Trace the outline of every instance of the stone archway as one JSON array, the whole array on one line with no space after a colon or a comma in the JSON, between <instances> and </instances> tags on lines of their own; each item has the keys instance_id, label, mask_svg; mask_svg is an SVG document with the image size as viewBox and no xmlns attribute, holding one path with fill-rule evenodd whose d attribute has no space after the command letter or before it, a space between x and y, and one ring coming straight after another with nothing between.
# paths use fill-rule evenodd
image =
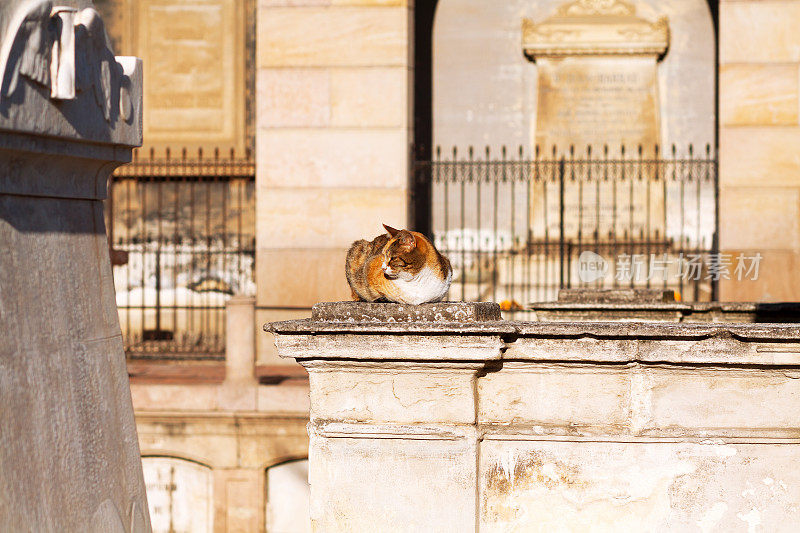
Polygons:
<instances>
[{"instance_id":1,"label":"stone archway","mask_svg":"<svg viewBox=\"0 0 800 533\"><path fill-rule=\"evenodd\" d=\"M271 533L302 533L311 531L309 508L308 459L299 459L284 462L267 468L266 473L266 530Z\"/></svg>"},{"instance_id":2,"label":"stone archway","mask_svg":"<svg viewBox=\"0 0 800 533\"><path fill-rule=\"evenodd\" d=\"M663 145L675 144L684 149L691 143L699 150L707 144L715 145L716 113L716 39L713 14L706 0L512 0L491 4L478 0L440 0L436 8L432 42L432 143L444 147L491 146L493 150L501 146L533 148L537 138L537 102L541 88L539 68L523 56L523 18L538 24L555 17L571 5L590 4L587 19L603 16L603 10L611 12L618 7L625 7L643 21L655 22L664 19L668 25L669 50L658 62L655 92L658 96L657 140Z\"/></svg>"},{"instance_id":3,"label":"stone archway","mask_svg":"<svg viewBox=\"0 0 800 533\"><path fill-rule=\"evenodd\" d=\"M175 532L200 533L213 531L213 474L211 468L189 460L174 457L156 456L144 456L142 460L143 469L153 533L168 533Z\"/></svg>"}]
</instances>

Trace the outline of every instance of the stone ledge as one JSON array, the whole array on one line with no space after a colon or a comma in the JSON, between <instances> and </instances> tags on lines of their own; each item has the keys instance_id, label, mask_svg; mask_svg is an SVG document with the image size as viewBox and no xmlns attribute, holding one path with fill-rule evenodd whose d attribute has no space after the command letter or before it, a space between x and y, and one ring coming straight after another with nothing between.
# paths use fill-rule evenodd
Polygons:
<instances>
[{"instance_id":1,"label":"stone ledge","mask_svg":"<svg viewBox=\"0 0 800 533\"><path fill-rule=\"evenodd\" d=\"M425 322L451 322L470 323L502 320L500 306L495 303L442 302L417 305L411 305L392 303L379 303L345 301L341 302L324 302L313 305L311 320L354 323L402 323Z\"/></svg>"},{"instance_id":2,"label":"stone ledge","mask_svg":"<svg viewBox=\"0 0 800 533\"><path fill-rule=\"evenodd\" d=\"M632 321L628 322L597 321L593 322L570 321L534 322L496 320L451 321L418 320L403 322L380 319L377 313L368 319L362 317L371 315L354 315L349 318L330 320L312 318L268 323L263 326L265 331L283 335L324 333L339 334L405 333L410 335L431 334L450 334L516 335L522 337L575 338L617 338L698 339L714 337L726 337L740 340L789 341L800 341L800 329L796 324L760 323L660 322ZM342 306L399 306L398 304L368 304L346 301ZM432 306L445 304L426 304ZM400 306L411 308L416 306Z\"/></svg>"}]
</instances>

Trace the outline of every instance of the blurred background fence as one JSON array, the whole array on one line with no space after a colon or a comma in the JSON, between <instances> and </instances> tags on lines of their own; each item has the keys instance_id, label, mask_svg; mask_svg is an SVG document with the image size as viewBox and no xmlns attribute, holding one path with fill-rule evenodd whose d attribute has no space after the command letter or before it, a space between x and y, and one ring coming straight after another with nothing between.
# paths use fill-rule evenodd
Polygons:
<instances>
[{"instance_id":1,"label":"blurred background fence","mask_svg":"<svg viewBox=\"0 0 800 533\"><path fill-rule=\"evenodd\" d=\"M699 156L691 145L681 158L675 146L665 155L658 149L626 151L623 147L612 158L607 147L598 152L588 148L579 158L573 148L561 157L558 152L526 154L522 147L512 153L505 149L493 154L488 150L435 150L433 160L413 163L417 190L426 189L431 200L432 230L436 246L449 257L455 269L449 300L497 301L510 310L521 310L531 303L556 300L559 288L592 287L600 288L637 287L675 289L685 301L715 300L719 279L714 266L719 257L717 239L717 161L709 146Z\"/></svg>"},{"instance_id":2,"label":"blurred background fence","mask_svg":"<svg viewBox=\"0 0 800 533\"><path fill-rule=\"evenodd\" d=\"M225 303L233 294L254 296L255 224L255 205L254 201L255 165L249 152L239 156L236 152L204 154L202 150L190 155L185 149L175 158L169 152L162 158L136 153L132 163L119 168L111 178L106 209L117 302L126 351L130 358L173 358L221 360L224 356L225 334Z\"/></svg>"}]
</instances>

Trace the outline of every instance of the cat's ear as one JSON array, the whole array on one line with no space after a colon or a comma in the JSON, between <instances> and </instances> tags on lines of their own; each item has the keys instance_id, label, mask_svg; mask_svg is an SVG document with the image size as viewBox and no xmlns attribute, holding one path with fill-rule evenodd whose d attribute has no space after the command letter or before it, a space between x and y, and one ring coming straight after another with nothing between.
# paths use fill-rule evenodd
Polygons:
<instances>
[{"instance_id":1,"label":"cat's ear","mask_svg":"<svg viewBox=\"0 0 800 533\"><path fill-rule=\"evenodd\" d=\"M383 224L383 226L389 235L393 238L401 231L396 229L395 229L385 224Z\"/></svg>"},{"instance_id":2,"label":"cat's ear","mask_svg":"<svg viewBox=\"0 0 800 533\"><path fill-rule=\"evenodd\" d=\"M406 230L400 230L398 233L398 241L400 244L402 251L409 252L413 250L416 246L416 240L414 235L410 231Z\"/></svg>"}]
</instances>

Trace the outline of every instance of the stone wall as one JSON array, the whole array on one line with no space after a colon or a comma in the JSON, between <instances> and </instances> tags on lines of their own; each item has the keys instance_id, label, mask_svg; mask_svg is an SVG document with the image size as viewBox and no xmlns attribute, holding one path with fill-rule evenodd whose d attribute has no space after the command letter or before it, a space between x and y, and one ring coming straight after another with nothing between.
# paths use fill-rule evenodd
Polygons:
<instances>
[{"instance_id":1,"label":"stone wall","mask_svg":"<svg viewBox=\"0 0 800 533\"><path fill-rule=\"evenodd\" d=\"M800 267L800 161L795 157L800 136L798 81L800 77L800 35L796 30L800 14L800 1L720 1L719 84L720 131L720 226L722 251L729 253L760 253L764 256L758 281L730 281L722 284L722 299L745 301L787 301L800 299L800 277L793 275Z\"/></svg>"},{"instance_id":2,"label":"stone wall","mask_svg":"<svg viewBox=\"0 0 800 533\"><path fill-rule=\"evenodd\" d=\"M791 531L800 516L800 478L793 466L800 458L797 364L800 359L800 336L794 325L623 323L532 323L499 321L499 308L491 304L432 304L421 306L343 303L316 305L311 319L271 324L280 355L297 359L310 373L311 403L309 468L312 525L318 530L481 531L588 529L613 530L751 530L757 526L773 531Z\"/></svg>"},{"instance_id":3,"label":"stone wall","mask_svg":"<svg viewBox=\"0 0 800 533\"><path fill-rule=\"evenodd\" d=\"M381 234L383 222L400 228L406 224L408 148L409 143L410 9L405 0L344 0L285 2L260 0L257 11L257 247L256 266L258 322L304 316L316 301L347 299L350 295L343 273L345 250L354 240ZM282 365L264 335L259 335L259 359L263 364Z\"/></svg>"}]
</instances>

